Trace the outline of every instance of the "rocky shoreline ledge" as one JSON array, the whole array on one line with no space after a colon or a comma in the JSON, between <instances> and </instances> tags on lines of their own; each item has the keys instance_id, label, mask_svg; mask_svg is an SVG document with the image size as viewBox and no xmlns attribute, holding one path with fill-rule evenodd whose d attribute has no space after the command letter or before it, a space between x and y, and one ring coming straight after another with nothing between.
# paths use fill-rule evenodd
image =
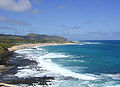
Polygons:
<instances>
[{"instance_id":1,"label":"rocky shoreline ledge","mask_svg":"<svg viewBox=\"0 0 120 87\"><path fill-rule=\"evenodd\" d=\"M2 46L0 46L0 65L6 65L9 59L9 58L13 53L14 52L10 51L6 48Z\"/></svg>"},{"instance_id":2,"label":"rocky shoreline ledge","mask_svg":"<svg viewBox=\"0 0 120 87\"><path fill-rule=\"evenodd\" d=\"M9 64L9 60L13 53L14 52L10 51L6 48L2 46L0 46L0 75L1 73L1 72L5 70L6 66L10 65Z\"/></svg>"},{"instance_id":3,"label":"rocky shoreline ledge","mask_svg":"<svg viewBox=\"0 0 120 87\"><path fill-rule=\"evenodd\" d=\"M46 77L48 76L41 77L25 78L19 78L15 76L15 72L16 74L18 69L17 67L23 65L21 66L26 66L32 64L32 66L34 66L38 63L37 62L26 59L24 59L24 55L21 56L23 57L18 57L17 59L17 57L19 54L14 53L15 50L27 48L36 46L40 46L53 45L60 45L62 44L54 43L40 43L38 44L27 44L15 46L12 47L7 49L8 48L4 48L5 52L2 52L4 53L0 55L1 59L0 72L1 70L0 79L0 83L12 84L20 86L19 85L19 84L23 84L32 85L35 83L36 83L40 85L51 85L51 81L55 79L54 77ZM72 43L64 43L67 44L74 44ZM23 60L24 62L24 63L22 62ZM14 86L9 86L12 87Z\"/></svg>"},{"instance_id":4,"label":"rocky shoreline ledge","mask_svg":"<svg viewBox=\"0 0 120 87\"><path fill-rule=\"evenodd\" d=\"M0 46L0 78L2 76L3 72L8 71L9 61L10 58L13 54L13 52L8 50L8 49L2 46ZM0 80L0 87L19 87L14 85L4 83L4 82Z\"/></svg>"},{"instance_id":5,"label":"rocky shoreline ledge","mask_svg":"<svg viewBox=\"0 0 120 87\"><path fill-rule=\"evenodd\" d=\"M36 61L32 61L27 59L23 59L24 55L20 55L22 57L17 57L15 56L19 56L19 54L13 53L13 57L12 55L8 63L10 65L4 65L7 66L3 68L6 68L1 72L0 77L0 85L3 85L3 83L8 84L4 87L16 87L22 84L23 85L27 85L25 84L30 85L32 85L36 83L40 85L46 86L52 84L50 83L53 79L54 81L54 77L50 77L46 76L42 77L37 77L23 78L19 78L16 76L15 75L18 71L19 70L18 67L24 66L28 66L30 65L31 67L35 67L37 63ZM16 86L6 86L10 84L14 85L18 85ZM40 66L39 69L41 72ZM38 68L37 66L36 68Z\"/></svg>"}]
</instances>

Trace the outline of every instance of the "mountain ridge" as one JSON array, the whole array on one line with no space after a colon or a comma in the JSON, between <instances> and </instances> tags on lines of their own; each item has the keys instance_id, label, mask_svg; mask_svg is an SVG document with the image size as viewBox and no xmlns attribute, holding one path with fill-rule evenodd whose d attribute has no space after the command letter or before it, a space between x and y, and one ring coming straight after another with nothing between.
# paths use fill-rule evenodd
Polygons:
<instances>
[{"instance_id":1,"label":"mountain ridge","mask_svg":"<svg viewBox=\"0 0 120 87\"><path fill-rule=\"evenodd\" d=\"M48 41L52 42L51 41L55 42L53 41L58 42L68 42L70 41L65 38L60 36L54 36L46 35L38 34L30 33L24 36L16 35L12 35L0 34L0 40L16 40L20 41L18 40L29 41L47 41L50 42Z\"/></svg>"}]
</instances>

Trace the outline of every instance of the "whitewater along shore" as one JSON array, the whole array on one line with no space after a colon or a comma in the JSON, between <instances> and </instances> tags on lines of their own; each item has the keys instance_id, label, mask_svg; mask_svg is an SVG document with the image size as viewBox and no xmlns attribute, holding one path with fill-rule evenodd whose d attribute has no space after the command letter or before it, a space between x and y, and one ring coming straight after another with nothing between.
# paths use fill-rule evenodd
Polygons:
<instances>
[{"instance_id":1,"label":"whitewater along shore","mask_svg":"<svg viewBox=\"0 0 120 87\"><path fill-rule=\"evenodd\" d=\"M11 86L9 84L29 84L40 81L41 83L39 84L43 85L47 85L47 82L50 82L48 81L54 79L54 77L43 77L37 78L23 79L25 78L20 79L15 77L12 76L14 75L11 75L12 74L16 72L13 70L16 70L16 66L15 64L13 68L8 68L4 66L6 65L1 65L0 68L2 78L2 79L6 78L7 75L9 72L10 74L11 76L9 77L7 77L7 79L13 79L11 78L16 79L18 80L10 81L12 80L6 81L4 81L0 83L0 86L4 84L2 83L8 83L3 85L5 86L2 86L5 87L8 85L9 85L8 87L18 87L16 86ZM14 55L14 51L22 49L29 48L36 46L42 46L57 45L63 45L74 44L76 43L38 43L36 44L25 44L14 46L10 48L8 48L9 53L10 52L13 52ZM15 58L16 63L17 62L20 63L16 65L20 65L19 64L21 65L25 65L20 61L23 61L29 63L35 63L33 64L37 63L34 61L26 60L22 58L17 58L19 59ZM6 74L5 78L4 76L2 76L3 75ZM8 65L8 67L12 67L10 66ZM10 61L12 59L11 57Z\"/></svg>"}]
</instances>

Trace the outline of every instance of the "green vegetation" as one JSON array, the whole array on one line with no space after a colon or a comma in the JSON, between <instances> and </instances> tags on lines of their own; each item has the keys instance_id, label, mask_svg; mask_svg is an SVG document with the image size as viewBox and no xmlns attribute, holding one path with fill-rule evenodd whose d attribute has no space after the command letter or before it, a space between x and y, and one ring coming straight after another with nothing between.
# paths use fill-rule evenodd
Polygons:
<instances>
[{"instance_id":1,"label":"green vegetation","mask_svg":"<svg viewBox=\"0 0 120 87\"><path fill-rule=\"evenodd\" d=\"M15 45L16 44L8 43L0 43L1 48L2 47L9 48Z\"/></svg>"},{"instance_id":2,"label":"green vegetation","mask_svg":"<svg viewBox=\"0 0 120 87\"><path fill-rule=\"evenodd\" d=\"M10 35L0 34L0 46L7 48L9 48L13 46L14 45L22 44L33 43L61 43L70 42L70 41L63 37L57 36L52 36L44 35L29 33L31 34L29 34L25 36L14 35Z\"/></svg>"},{"instance_id":3,"label":"green vegetation","mask_svg":"<svg viewBox=\"0 0 120 87\"><path fill-rule=\"evenodd\" d=\"M6 64L6 60L8 60L8 58L10 54L10 53L7 48L9 48L15 45L23 44L34 43L61 43L70 42L72 41L68 41L66 38L58 36L54 36L42 35L30 33L31 34L29 34L25 36L12 35L8 35L0 34L0 66L2 64Z\"/></svg>"},{"instance_id":4,"label":"green vegetation","mask_svg":"<svg viewBox=\"0 0 120 87\"><path fill-rule=\"evenodd\" d=\"M6 42L6 45L4 46L8 47L16 44L31 43L53 43L51 42L55 43L54 42L60 43L69 42L66 38L58 36L52 36L44 35L29 33L31 34L29 34L25 36L12 35L8 35L0 34L0 44L5 44Z\"/></svg>"},{"instance_id":5,"label":"green vegetation","mask_svg":"<svg viewBox=\"0 0 120 87\"><path fill-rule=\"evenodd\" d=\"M1 45L0 47L0 53L3 53L4 51L4 49Z\"/></svg>"},{"instance_id":6,"label":"green vegetation","mask_svg":"<svg viewBox=\"0 0 120 87\"><path fill-rule=\"evenodd\" d=\"M1 45L0 46L0 65L5 65L7 62L11 53L8 51L8 49Z\"/></svg>"}]
</instances>

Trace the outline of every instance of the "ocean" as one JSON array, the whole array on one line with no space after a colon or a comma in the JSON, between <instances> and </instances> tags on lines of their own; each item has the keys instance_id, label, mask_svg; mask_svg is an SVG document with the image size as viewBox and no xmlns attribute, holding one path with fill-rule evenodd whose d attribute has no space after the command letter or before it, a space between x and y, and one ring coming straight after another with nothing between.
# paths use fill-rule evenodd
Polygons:
<instances>
[{"instance_id":1,"label":"ocean","mask_svg":"<svg viewBox=\"0 0 120 87\"><path fill-rule=\"evenodd\" d=\"M37 63L34 68L32 65L20 66L17 67L18 69L14 76L21 78L40 77L47 76L55 77L55 79L50 82L50 85L44 87L120 87L120 41L118 40L103 40L97 41L93 40L95 41L80 41L82 42L78 44L66 45L61 45L47 46L43 46L26 49L25 49L14 51L19 54L25 54L24 59L27 59L36 61ZM30 85L27 85L25 86L21 84L22 87L43 87L37 83L34 83L34 86ZM40 68L41 70L38 69Z\"/></svg>"}]
</instances>

